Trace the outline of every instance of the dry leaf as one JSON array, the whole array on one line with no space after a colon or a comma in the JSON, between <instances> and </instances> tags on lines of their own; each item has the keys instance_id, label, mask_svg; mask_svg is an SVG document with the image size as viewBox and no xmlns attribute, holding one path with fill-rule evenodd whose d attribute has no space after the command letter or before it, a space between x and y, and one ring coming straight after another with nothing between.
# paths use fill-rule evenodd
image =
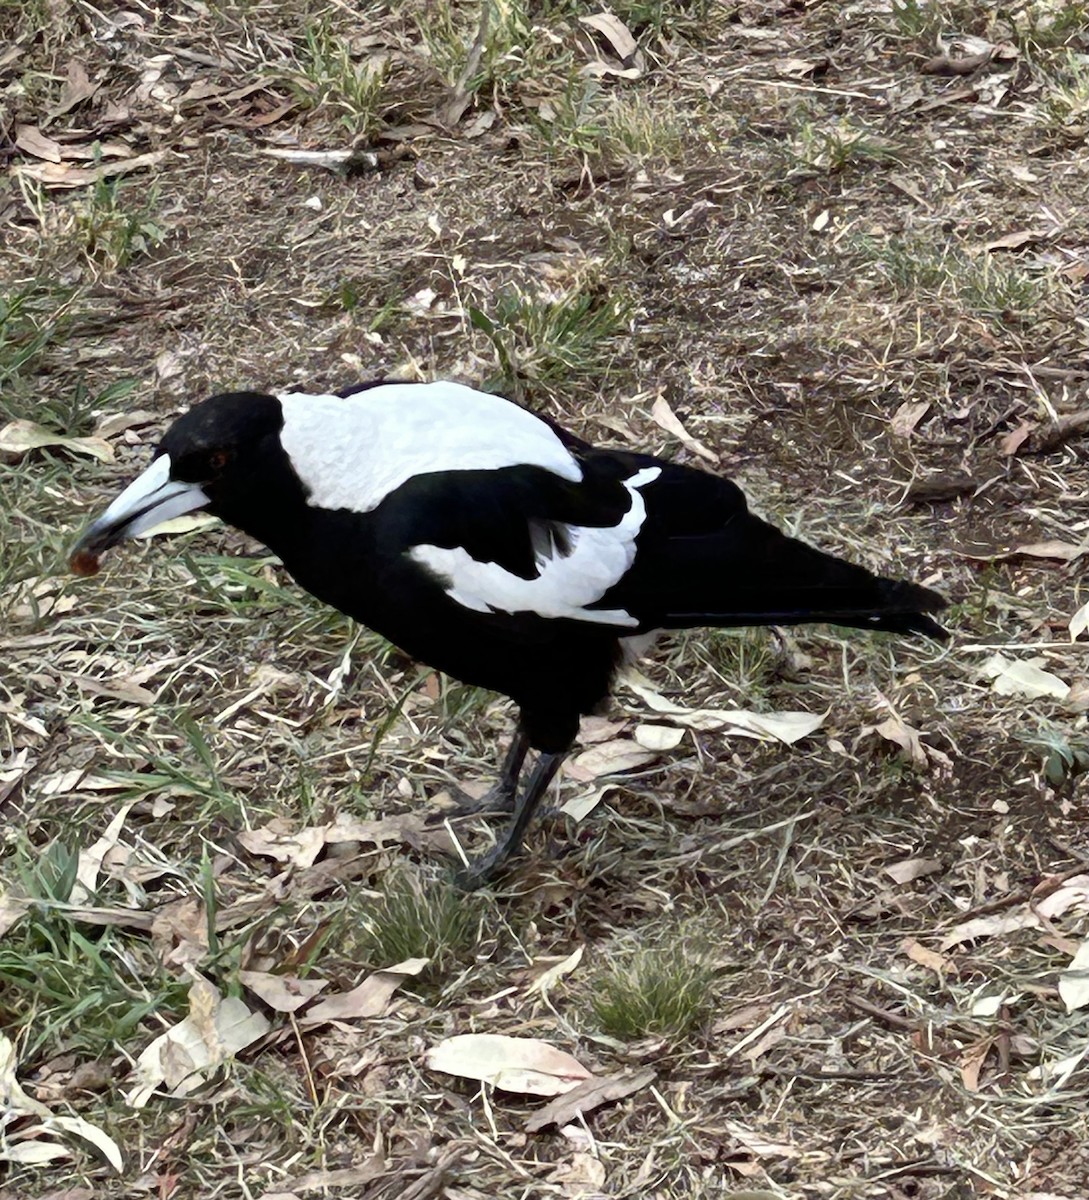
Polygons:
<instances>
[{"instance_id":1,"label":"dry leaf","mask_svg":"<svg viewBox=\"0 0 1089 1200\"><path fill-rule=\"evenodd\" d=\"M574 1200L591 1200L602 1195L606 1177L606 1169L604 1163L594 1154L587 1151L580 1151L573 1154L569 1161L558 1164L545 1178L548 1183L561 1185L562 1194Z\"/></svg>"},{"instance_id":2,"label":"dry leaf","mask_svg":"<svg viewBox=\"0 0 1089 1200\"><path fill-rule=\"evenodd\" d=\"M882 869L898 884L904 884L926 875L940 871L943 865L942 860L922 857L914 857L887 866Z\"/></svg>"},{"instance_id":3,"label":"dry leaf","mask_svg":"<svg viewBox=\"0 0 1089 1200\"><path fill-rule=\"evenodd\" d=\"M539 993L543 995L550 990L559 979L573 971L580 964L585 948L580 944L572 953L557 959L551 958L539 960L544 969L537 971L538 962L534 962L532 969L534 976L533 981L526 990L528 994Z\"/></svg>"},{"instance_id":4,"label":"dry leaf","mask_svg":"<svg viewBox=\"0 0 1089 1200\"><path fill-rule=\"evenodd\" d=\"M593 788L586 792L568 799L560 808L560 812L578 822L584 820L600 803L609 792L616 790L617 784L607 783Z\"/></svg>"},{"instance_id":5,"label":"dry leaf","mask_svg":"<svg viewBox=\"0 0 1089 1200\"><path fill-rule=\"evenodd\" d=\"M167 151L162 150L109 162L102 162L93 167L72 166L65 162L58 163L46 162L19 165L14 168L15 173L35 180L50 188L72 188L88 186L103 179L122 175L156 165L166 157Z\"/></svg>"},{"instance_id":6,"label":"dry leaf","mask_svg":"<svg viewBox=\"0 0 1089 1200\"><path fill-rule=\"evenodd\" d=\"M619 18L611 13L605 12L579 17L579 23L602 35L616 56L626 66L638 51L638 44L628 28Z\"/></svg>"},{"instance_id":7,"label":"dry leaf","mask_svg":"<svg viewBox=\"0 0 1089 1200\"><path fill-rule=\"evenodd\" d=\"M131 1107L142 1108L161 1085L173 1096L186 1096L200 1086L209 1072L265 1034L271 1026L263 1015L252 1011L237 997L222 998L216 989L199 978L190 990L190 1015L153 1040L138 1058L134 1072L137 1082L126 1098Z\"/></svg>"},{"instance_id":8,"label":"dry leaf","mask_svg":"<svg viewBox=\"0 0 1089 1200\"><path fill-rule=\"evenodd\" d=\"M787 1028L781 1024L773 1024L758 1039L745 1047L744 1056L753 1064L786 1038L788 1034ZM743 1038L743 1044L748 1040Z\"/></svg>"},{"instance_id":9,"label":"dry leaf","mask_svg":"<svg viewBox=\"0 0 1089 1200\"><path fill-rule=\"evenodd\" d=\"M100 85L99 83L92 83L84 66L76 60L71 60L68 64L66 82L58 105L49 112L46 121L48 123L66 113L79 104L95 95Z\"/></svg>"},{"instance_id":10,"label":"dry leaf","mask_svg":"<svg viewBox=\"0 0 1089 1200\"><path fill-rule=\"evenodd\" d=\"M302 1175L277 1181L276 1192L264 1192L261 1200L274 1200L275 1196L285 1197L299 1192L320 1191L326 1196L332 1189L355 1187L372 1181L388 1171L389 1165L384 1155L377 1153L352 1166L332 1169L310 1171Z\"/></svg>"},{"instance_id":11,"label":"dry leaf","mask_svg":"<svg viewBox=\"0 0 1089 1200\"><path fill-rule=\"evenodd\" d=\"M67 898L68 902L74 904L85 904L93 901L103 860L108 852L116 847L126 818L136 801L132 800L122 806L109 823L102 836L95 841L92 846L79 852L76 878L71 893Z\"/></svg>"},{"instance_id":12,"label":"dry leaf","mask_svg":"<svg viewBox=\"0 0 1089 1200\"><path fill-rule=\"evenodd\" d=\"M932 74L942 76L967 75L971 74L989 62L992 56L992 49L986 49L979 53L957 58L951 57L946 54L940 54L929 59L919 70L924 74Z\"/></svg>"},{"instance_id":13,"label":"dry leaf","mask_svg":"<svg viewBox=\"0 0 1089 1200\"><path fill-rule=\"evenodd\" d=\"M1058 981L1058 991L1068 1013L1089 1006L1089 940L1085 940L1079 947L1068 967L1060 973Z\"/></svg>"},{"instance_id":14,"label":"dry leaf","mask_svg":"<svg viewBox=\"0 0 1089 1200\"><path fill-rule=\"evenodd\" d=\"M828 60L809 60L793 57L787 57L771 61L771 65L778 75L788 78L801 79L811 75L819 69L826 66Z\"/></svg>"},{"instance_id":15,"label":"dry leaf","mask_svg":"<svg viewBox=\"0 0 1089 1200\"><path fill-rule=\"evenodd\" d=\"M649 764L657 759L657 754L627 739L615 739L591 747L566 764L563 771L566 775L580 782L589 782L600 776L616 774Z\"/></svg>"},{"instance_id":16,"label":"dry leaf","mask_svg":"<svg viewBox=\"0 0 1089 1200\"><path fill-rule=\"evenodd\" d=\"M148 410L134 410L129 412L103 415L96 423L94 431L95 435L102 438L110 438L129 429L151 424L159 420L161 416Z\"/></svg>"},{"instance_id":17,"label":"dry leaf","mask_svg":"<svg viewBox=\"0 0 1089 1200\"><path fill-rule=\"evenodd\" d=\"M237 840L242 847L253 854L298 867L309 867L318 859L326 844L326 829L322 826L307 827L296 832L288 833L281 828L286 822L278 818L262 829L241 831L237 836Z\"/></svg>"},{"instance_id":18,"label":"dry leaf","mask_svg":"<svg viewBox=\"0 0 1089 1200\"><path fill-rule=\"evenodd\" d=\"M603 1079L591 1077L556 1099L529 1117L525 1125L528 1132L536 1132L550 1125L561 1126L607 1103L624 1098L650 1085L656 1077L654 1069L646 1068L632 1074Z\"/></svg>"},{"instance_id":19,"label":"dry leaf","mask_svg":"<svg viewBox=\"0 0 1089 1200\"><path fill-rule=\"evenodd\" d=\"M497 1034L464 1034L445 1039L426 1053L426 1064L430 1069L488 1083L503 1090L536 1095L560 1095L571 1091L592 1074L569 1054L546 1042L532 1038L521 1038Z\"/></svg>"},{"instance_id":20,"label":"dry leaf","mask_svg":"<svg viewBox=\"0 0 1089 1200\"><path fill-rule=\"evenodd\" d=\"M60 144L42 133L36 126L28 125L19 125L15 140L16 147L26 153L38 158L55 163L59 163L62 157Z\"/></svg>"},{"instance_id":21,"label":"dry leaf","mask_svg":"<svg viewBox=\"0 0 1089 1200\"><path fill-rule=\"evenodd\" d=\"M0 453L19 457L35 449L60 447L76 453L89 455L103 462L111 462L114 458L113 448L104 439L96 437L67 437L28 420L14 420L0 429Z\"/></svg>"},{"instance_id":22,"label":"dry leaf","mask_svg":"<svg viewBox=\"0 0 1089 1200\"><path fill-rule=\"evenodd\" d=\"M651 407L650 416L660 427L678 439L687 449L711 463L719 463L719 455L689 434L664 397L658 396Z\"/></svg>"},{"instance_id":23,"label":"dry leaf","mask_svg":"<svg viewBox=\"0 0 1089 1200\"><path fill-rule=\"evenodd\" d=\"M329 981L320 979L302 979L292 975L281 975L263 971L240 970L238 974L239 981L248 988L275 1011L289 1013L301 1008L329 985Z\"/></svg>"},{"instance_id":24,"label":"dry leaf","mask_svg":"<svg viewBox=\"0 0 1089 1200\"><path fill-rule=\"evenodd\" d=\"M726 1132L749 1152L759 1157L785 1157L792 1158L800 1156L801 1151L789 1144L773 1140L758 1132L733 1121L724 1121Z\"/></svg>"},{"instance_id":25,"label":"dry leaf","mask_svg":"<svg viewBox=\"0 0 1089 1200\"><path fill-rule=\"evenodd\" d=\"M0 1032L0 1113L7 1111L44 1117L49 1117L50 1111L47 1107L31 1097L21 1088L16 1075L17 1063L14 1043L5 1035Z\"/></svg>"},{"instance_id":26,"label":"dry leaf","mask_svg":"<svg viewBox=\"0 0 1089 1200\"><path fill-rule=\"evenodd\" d=\"M16 924L17 924L32 906L32 901L11 896L5 893L0 893L0 938Z\"/></svg>"},{"instance_id":27,"label":"dry leaf","mask_svg":"<svg viewBox=\"0 0 1089 1200\"><path fill-rule=\"evenodd\" d=\"M1089 543L1075 544L1055 539L1038 542L1021 544L1005 550L999 550L984 554L964 553L963 556L974 561L989 562L996 562L1018 557L1029 557L1054 560L1064 562L1071 562L1089 552Z\"/></svg>"},{"instance_id":28,"label":"dry leaf","mask_svg":"<svg viewBox=\"0 0 1089 1200\"><path fill-rule=\"evenodd\" d=\"M800 711L756 714L745 710L689 709L668 699L644 683L638 682L633 671L624 680L627 687L642 699L650 709L667 717L672 723L703 731L729 730L739 734L765 740L777 740L790 745L812 733L822 725L827 714L817 715Z\"/></svg>"},{"instance_id":29,"label":"dry leaf","mask_svg":"<svg viewBox=\"0 0 1089 1200\"><path fill-rule=\"evenodd\" d=\"M1089 552L1089 542L1078 545L1054 539L1039 542L1019 545L1012 549L1007 556L1024 556L1057 560L1065 562L1071 562Z\"/></svg>"},{"instance_id":30,"label":"dry leaf","mask_svg":"<svg viewBox=\"0 0 1089 1200\"><path fill-rule=\"evenodd\" d=\"M1012 913L1004 914L997 914L971 919L954 926L941 942L940 949L945 951L963 943L1031 928L1039 928L1041 923L1039 918L1026 907Z\"/></svg>"},{"instance_id":31,"label":"dry leaf","mask_svg":"<svg viewBox=\"0 0 1089 1200\"><path fill-rule=\"evenodd\" d=\"M1004 437L999 444L999 453L1005 456L1013 456L1029 437L1033 431L1035 427L1032 423L1023 421L1019 426Z\"/></svg>"},{"instance_id":32,"label":"dry leaf","mask_svg":"<svg viewBox=\"0 0 1089 1200\"><path fill-rule=\"evenodd\" d=\"M985 250L989 252L1002 249L1011 250L1016 250L1033 243L1048 239L1053 233L1048 230L1023 230L1012 232L985 243Z\"/></svg>"},{"instance_id":33,"label":"dry leaf","mask_svg":"<svg viewBox=\"0 0 1089 1200\"><path fill-rule=\"evenodd\" d=\"M581 718L578 739L579 745L588 746L606 741L615 738L626 726L628 722L624 720L615 720L598 716L585 716Z\"/></svg>"},{"instance_id":34,"label":"dry leaf","mask_svg":"<svg viewBox=\"0 0 1089 1200\"><path fill-rule=\"evenodd\" d=\"M979 1091L979 1077L983 1066L992 1049L994 1042L993 1037L987 1037L978 1043L965 1049L961 1056L959 1065L962 1082L966 1090L971 1094Z\"/></svg>"},{"instance_id":35,"label":"dry leaf","mask_svg":"<svg viewBox=\"0 0 1089 1200\"><path fill-rule=\"evenodd\" d=\"M863 735L873 732L899 746L903 752L906 759L917 769L925 769L928 764L928 756L920 738L919 731L902 721L899 717L893 715L877 726L867 727L862 731Z\"/></svg>"},{"instance_id":36,"label":"dry leaf","mask_svg":"<svg viewBox=\"0 0 1089 1200\"><path fill-rule=\"evenodd\" d=\"M932 403L928 400L913 402L909 401L902 404L893 415L890 422L890 428L893 435L902 438L909 438L924 415L929 411Z\"/></svg>"},{"instance_id":37,"label":"dry leaf","mask_svg":"<svg viewBox=\"0 0 1089 1200\"><path fill-rule=\"evenodd\" d=\"M1070 693L1070 686L1057 676L1043 669L1040 664L1048 660L1039 657L1027 660L1010 660L1000 653L995 653L980 666L981 673L991 678L993 690L999 695L1018 696L1030 699L1049 697L1064 701Z\"/></svg>"},{"instance_id":38,"label":"dry leaf","mask_svg":"<svg viewBox=\"0 0 1089 1200\"><path fill-rule=\"evenodd\" d=\"M1070 639L1074 641L1089 629L1089 602L1077 610L1070 620L1069 625Z\"/></svg>"},{"instance_id":39,"label":"dry leaf","mask_svg":"<svg viewBox=\"0 0 1089 1200\"><path fill-rule=\"evenodd\" d=\"M956 973L955 963L937 952L926 947L913 938L907 938L902 944L901 949L912 961L940 975L951 972Z\"/></svg>"},{"instance_id":40,"label":"dry leaf","mask_svg":"<svg viewBox=\"0 0 1089 1200\"><path fill-rule=\"evenodd\" d=\"M0 1033L0 1160L24 1165L41 1164L72 1156L71 1150L54 1139L57 1133L77 1137L95 1147L117 1172L122 1172L124 1165L122 1155L116 1142L97 1126L78 1116L53 1115L47 1107L31 1097L21 1088L16 1075L17 1065L14 1044L4 1035ZM39 1117L39 1123L12 1131L6 1127L11 1118L24 1115Z\"/></svg>"},{"instance_id":41,"label":"dry leaf","mask_svg":"<svg viewBox=\"0 0 1089 1200\"><path fill-rule=\"evenodd\" d=\"M684 738L684 729L669 726L641 724L634 729L634 739L638 745L647 750L658 752L674 750Z\"/></svg>"},{"instance_id":42,"label":"dry leaf","mask_svg":"<svg viewBox=\"0 0 1089 1200\"><path fill-rule=\"evenodd\" d=\"M385 1012L393 995L406 979L417 975L432 961L427 958L415 958L373 973L351 991L330 996L318 1003L305 1014L304 1023L309 1024L327 1021L369 1018L380 1015Z\"/></svg>"},{"instance_id":43,"label":"dry leaf","mask_svg":"<svg viewBox=\"0 0 1089 1200\"><path fill-rule=\"evenodd\" d=\"M428 830L424 814L401 814L376 820L360 820L345 814L338 814L334 821L328 825L312 826L290 833L288 821L277 818L262 829L243 831L238 835L238 842L251 853L304 868L312 866L326 845L356 842L380 847L392 842L414 844L427 840L427 835L435 831Z\"/></svg>"},{"instance_id":44,"label":"dry leaf","mask_svg":"<svg viewBox=\"0 0 1089 1200\"><path fill-rule=\"evenodd\" d=\"M1078 412L1061 415L1047 427L1035 430L1030 449L1036 453L1047 453L1061 446L1068 440L1089 430L1089 410L1083 410Z\"/></svg>"},{"instance_id":45,"label":"dry leaf","mask_svg":"<svg viewBox=\"0 0 1089 1200\"><path fill-rule=\"evenodd\" d=\"M740 1008L715 1020L711 1028L712 1034L717 1035L728 1032L751 1029L766 1019L771 1011L769 1005L765 1003L753 1003L744 1005Z\"/></svg>"},{"instance_id":46,"label":"dry leaf","mask_svg":"<svg viewBox=\"0 0 1089 1200\"><path fill-rule=\"evenodd\" d=\"M1089 910L1089 875L1082 874L1066 880L1059 886L1035 902L1035 910L1044 918L1049 920L1062 915L1071 909L1076 909L1081 915ZM1036 887L1037 893L1048 884L1046 880Z\"/></svg>"}]
</instances>

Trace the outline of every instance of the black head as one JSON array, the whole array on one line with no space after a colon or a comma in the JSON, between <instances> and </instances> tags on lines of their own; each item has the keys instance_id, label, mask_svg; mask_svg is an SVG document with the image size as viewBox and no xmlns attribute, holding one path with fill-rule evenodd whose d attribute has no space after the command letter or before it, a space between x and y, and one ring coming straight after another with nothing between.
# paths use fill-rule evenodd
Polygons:
<instances>
[{"instance_id":1,"label":"black head","mask_svg":"<svg viewBox=\"0 0 1089 1200\"><path fill-rule=\"evenodd\" d=\"M162 437L155 456L168 455L171 461L170 478L200 484L211 499L238 472L247 473L255 455L262 456L283 427L283 413L279 400L270 395L253 392L234 392L216 395L196 405L174 422Z\"/></svg>"},{"instance_id":2,"label":"black head","mask_svg":"<svg viewBox=\"0 0 1089 1200\"><path fill-rule=\"evenodd\" d=\"M218 394L194 406L166 431L149 466L83 534L72 553L78 569L91 569L101 552L120 541L184 513L204 508L265 541L270 523L303 499L302 487L287 461L278 437L283 425L282 406L275 396L253 392Z\"/></svg>"}]
</instances>

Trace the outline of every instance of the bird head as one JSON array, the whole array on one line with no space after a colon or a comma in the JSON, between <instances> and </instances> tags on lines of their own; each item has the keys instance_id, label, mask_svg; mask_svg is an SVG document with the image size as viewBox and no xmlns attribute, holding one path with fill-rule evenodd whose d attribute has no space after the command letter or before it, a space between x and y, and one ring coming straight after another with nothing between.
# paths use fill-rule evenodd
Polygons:
<instances>
[{"instance_id":1,"label":"bird head","mask_svg":"<svg viewBox=\"0 0 1089 1200\"><path fill-rule=\"evenodd\" d=\"M94 574L100 557L110 547L166 521L192 511L205 510L243 526L237 514L258 503L251 485L265 468L283 420L282 406L274 396L257 393L230 393L211 397L193 407L170 426L156 449L152 461L85 530L71 551L70 565L77 574Z\"/></svg>"}]
</instances>

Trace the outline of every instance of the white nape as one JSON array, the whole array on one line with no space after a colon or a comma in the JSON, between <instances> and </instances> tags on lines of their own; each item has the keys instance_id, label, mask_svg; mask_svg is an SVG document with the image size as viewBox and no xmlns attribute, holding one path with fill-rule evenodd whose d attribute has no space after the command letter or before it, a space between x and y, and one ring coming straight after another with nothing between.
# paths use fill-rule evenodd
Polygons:
<instances>
[{"instance_id":1,"label":"white nape","mask_svg":"<svg viewBox=\"0 0 1089 1200\"><path fill-rule=\"evenodd\" d=\"M581 481L583 471L547 423L504 399L452 382L383 384L348 397L287 393L277 396L285 413L281 442L314 507L331 510L346 509L360 513L372 511L397 488L415 476L441 471L492 470L521 465L540 466L570 481Z\"/></svg>"}]
</instances>

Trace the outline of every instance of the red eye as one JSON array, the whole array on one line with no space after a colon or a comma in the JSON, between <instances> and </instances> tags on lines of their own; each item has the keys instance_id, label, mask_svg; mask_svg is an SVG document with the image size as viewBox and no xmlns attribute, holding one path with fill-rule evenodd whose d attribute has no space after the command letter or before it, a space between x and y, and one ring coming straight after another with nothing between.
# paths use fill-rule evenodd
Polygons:
<instances>
[{"instance_id":1,"label":"red eye","mask_svg":"<svg viewBox=\"0 0 1089 1200\"><path fill-rule=\"evenodd\" d=\"M229 462L231 456L229 452L224 450L218 450L209 454L208 463L211 468L216 471L222 470Z\"/></svg>"}]
</instances>

